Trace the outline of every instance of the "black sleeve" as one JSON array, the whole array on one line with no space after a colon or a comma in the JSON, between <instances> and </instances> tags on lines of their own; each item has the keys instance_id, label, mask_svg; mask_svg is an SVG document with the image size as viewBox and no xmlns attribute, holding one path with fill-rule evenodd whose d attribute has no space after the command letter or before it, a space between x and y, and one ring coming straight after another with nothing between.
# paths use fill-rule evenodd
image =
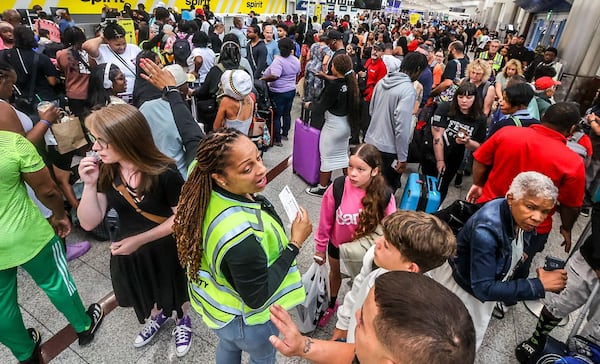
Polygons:
<instances>
[{"instance_id":1,"label":"black sleeve","mask_svg":"<svg viewBox=\"0 0 600 364\"><path fill-rule=\"evenodd\" d=\"M449 123L447 118L447 114L449 110L450 102L444 102L439 105L436 110L432 119L432 123L431 125L445 129L448 128Z\"/></svg>"},{"instance_id":2,"label":"black sleeve","mask_svg":"<svg viewBox=\"0 0 600 364\"><path fill-rule=\"evenodd\" d=\"M471 138L476 141L482 144L485 139L486 131L486 119L479 119L475 130Z\"/></svg>"},{"instance_id":3,"label":"black sleeve","mask_svg":"<svg viewBox=\"0 0 600 364\"><path fill-rule=\"evenodd\" d=\"M50 58L45 55L41 54L39 56L39 66L42 72L42 75L46 77L60 77L60 75L58 71L54 65L51 61Z\"/></svg>"},{"instance_id":4,"label":"black sleeve","mask_svg":"<svg viewBox=\"0 0 600 364\"><path fill-rule=\"evenodd\" d=\"M177 206L184 181L176 166L174 165L160 176L163 182L163 187L166 194L166 198L168 203L171 208Z\"/></svg>"},{"instance_id":5,"label":"black sleeve","mask_svg":"<svg viewBox=\"0 0 600 364\"><path fill-rule=\"evenodd\" d=\"M275 292L281 284L299 251L294 245L289 245L282 252L279 258L269 267L267 267L267 256L254 235L251 235L229 250L225 255L221 264L221 268L227 280L235 289L246 304L253 309L261 307Z\"/></svg>"},{"instance_id":6,"label":"black sleeve","mask_svg":"<svg viewBox=\"0 0 600 364\"><path fill-rule=\"evenodd\" d=\"M185 148L185 159L187 166L191 163L195 157L199 144L206 136L194 119L187 105L183 100L179 92L173 91L171 92L167 92L167 96L175 122Z\"/></svg>"},{"instance_id":7,"label":"black sleeve","mask_svg":"<svg viewBox=\"0 0 600 364\"><path fill-rule=\"evenodd\" d=\"M221 71L214 65L208 72L204 82L200 87L194 90L193 95L199 99L207 99L211 97L211 91L213 85L218 85L220 81Z\"/></svg>"},{"instance_id":8,"label":"black sleeve","mask_svg":"<svg viewBox=\"0 0 600 364\"><path fill-rule=\"evenodd\" d=\"M161 30L158 34L151 39L145 42L144 42L142 46L144 50L151 50L152 48L157 47L159 42L163 39L164 35L163 31Z\"/></svg>"},{"instance_id":9,"label":"black sleeve","mask_svg":"<svg viewBox=\"0 0 600 364\"><path fill-rule=\"evenodd\" d=\"M255 59L257 67L254 77L255 79L259 79L263 75L264 71L267 67L267 51L266 46L265 46L257 48L256 50Z\"/></svg>"},{"instance_id":10,"label":"black sleeve","mask_svg":"<svg viewBox=\"0 0 600 364\"><path fill-rule=\"evenodd\" d=\"M219 53L221 48L222 42L218 36L214 33L215 35L211 35L211 37L210 39L212 44L212 48L215 53Z\"/></svg>"},{"instance_id":11,"label":"black sleeve","mask_svg":"<svg viewBox=\"0 0 600 364\"><path fill-rule=\"evenodd\" d=\"M584 242L580 250L582 255L591 268L596 271L600 270L600 203L594 203L592 210L591 224L592 222L592 233L590 237Z\"/></svg>"},{"instance_id":12,"label":"black sleeve","mask_svg":"<svg viewBox=\"0 0 600 364\"><path fill-rule=\"evenodd\" d=\"M503 127L508 126L515 126L515 124L513 120L509 118L504 118L496 123L491 125L490 126L487 133L487 139L491 138L493 134Z\"/></svg>"},{"instance_id":13,"label":"black sleeve","mask_svg":"<svg viewBox=\"0 0 600 364\"><path fill-rule=\"evenodd\" d=\"M331 107L335 104L338 98L339 92L338 83L334 81L326 81L325 86L322 93L317 101L311 104L311 109L312 113L318 115L322 115Z\"/></svg>"},{"instance_id":14,"label":"black sleeve","mask_svg":"<svg viewBox=\"0 0 600 364\"><path fill-rule=\"evenodd\" d=\"M441 78L442 80L449 79L453 80L456 78L457 68L457 62L453 60L451 62L450 60L446 66Z\"/></svg>"}]
</instances>

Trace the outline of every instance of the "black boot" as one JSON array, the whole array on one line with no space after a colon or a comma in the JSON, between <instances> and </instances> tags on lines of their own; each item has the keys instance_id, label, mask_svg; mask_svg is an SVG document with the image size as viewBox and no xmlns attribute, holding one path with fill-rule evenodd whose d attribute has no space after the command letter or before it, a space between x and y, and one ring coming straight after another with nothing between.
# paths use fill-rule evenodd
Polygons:
<instances>
[{"instance_id":1,"label":"black boot","mask_svg":"<svg viewBox=\"0 0 600 364\"><path fill-rule=\"evenodd\" d=\"M41 335L37 329L33 328L28 328L27 330L35 344L34 350L29 358L23 361L20 361L20 364L38 364L40 360L40 353Z\"/></svg>"},{"instance_id":2,"label":"black boot","mask_svg":"<svg viewBox=\"0 0 600 364\"><path fill-rule=\"evenodd\" d=\"M530 359L537 356L543 349L550 331L560 323L561 319L555 317L544 307L541 313L534 332L532 336L527 340L521 343L516 347L515 352L516 357L520 364L524 364L528 363Z\"/></svg>"}]
</instances>

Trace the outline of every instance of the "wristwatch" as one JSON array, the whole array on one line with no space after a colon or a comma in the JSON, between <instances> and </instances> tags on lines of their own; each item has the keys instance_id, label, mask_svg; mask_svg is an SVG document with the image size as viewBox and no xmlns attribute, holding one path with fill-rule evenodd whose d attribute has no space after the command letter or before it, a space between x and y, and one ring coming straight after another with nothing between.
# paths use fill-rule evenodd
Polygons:
<instances>
[{"instance_id":1,"label":"wristwatch","mask_svg":"<svg viewBox=\"0 0 600 364\"><path fill-rule=\"evenodd\" d=\"M165 86L163 89L163 94L165 94L172 91L178 91L178 87L176 86Z\"/></svg>"}]
</instances>

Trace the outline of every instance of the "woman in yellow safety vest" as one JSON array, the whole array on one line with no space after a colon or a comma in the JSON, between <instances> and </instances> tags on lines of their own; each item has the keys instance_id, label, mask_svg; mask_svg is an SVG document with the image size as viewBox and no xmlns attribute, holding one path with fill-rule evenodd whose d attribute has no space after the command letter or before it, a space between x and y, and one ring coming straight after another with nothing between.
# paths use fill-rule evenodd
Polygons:
<instances>
[{"instance_id":1,"label":"woman in yellow safety vest","mask_svg":"<svg viewBox=\"0 0 600 364\"><path fill-rule=\"evenodd\" d=\"M305 209L301 208L291 228L291 239L288 240L281 220L267 199L257 194L265 189L267 182L266 171L261 158L261 154L250 139L236 129L219 129L201 142L196 155L196 164L183 188L177 212L174 230L177 238L180 261L187 270L192 307L201 314L206 325L213 330L220 339L216 354L216 364L240 363L242 350L248 352L252 363L275 363L275 351L268 339L270 335L277 335L277 330L270 320L269 307L275 302L288 310L304 301L305 293L295 259L303 242L311 234L312 226Z\"/></svg>"}]
</instances>

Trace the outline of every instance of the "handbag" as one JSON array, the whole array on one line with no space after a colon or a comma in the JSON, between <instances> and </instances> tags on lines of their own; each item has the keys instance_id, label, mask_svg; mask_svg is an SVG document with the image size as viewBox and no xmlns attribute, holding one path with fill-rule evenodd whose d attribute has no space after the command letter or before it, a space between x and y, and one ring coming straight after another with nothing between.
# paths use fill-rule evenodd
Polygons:
<instances>
[{"instance_id":1,"label":"handbag","mask_svg":"<svg viewBox=\"0 0 600 364\"><path fill-rule=\"evenodd\" d=\"M57 149L60 154L64 154L78 149L88 144L88 141L85 136L80 120L77 116L65 114L60 120L60 121L51 125L51 130L57 142Z\"/></svg>"},{"instance_id":2,"label":"handbag","mask_svg":"<svg viewBox=\"0 0 600 364\"><path fill-rule=\"evenodd\" d=\"M349 275L352 280L359 274L363 264L363 259L368 249L375 244L375 241L383 235L383 228L379 224L374 232L366 235L347 243L342 244L339 246L340 256L343 261Z\"/></svg>"},{"instance_id":3,"label":"handbag","mask_svg":"<svg viewBox=\"0 0 600 364\"><path fill-rule=\"evenodd\" d=\"M119 192L125 199L135 210L138 213L147 219L157 224L161 224L168 219L168 217L160 216L147 212L139 208L137 204L131 195L127 190L120 179L116 182L119 184L114 183L112 184L113 188Z\"/></svg>"},{"instance_id":4,"label":"handbag","mask_svg":"<svg viewBox=\"0 0 600 364\"><path fill-rule=\"evenodd\" d=\"M255 102L253 113L253 117L248 131L248 135L250 138L259 136L262 137L264 132L264 128L266 124L266 119L260 116L257 111L257 105Z\"/></svg>"},{"instance_id":5,"label":"handbag","mask_svg":"<svg viewBox=\"0 0 600 364\"><path fill-rule=\"evenodd\" d=\"M459 232L463 228L469 218L477 212L484 204L476 204L461 200L456 200L447 207L432 213L435 216L444 222L447 223L456 236Z\"/></svg>"},{"instance_id":6,"label":"handbag","mask_svg":"<svg viewBox=\"0 0 600 364\"><path fill-rule=\"evenodd\" d=\"M300 332L305 334L314 331L320 319L327 310L329 302L329 276L327 264L319 265L314 261L306 273L302 274L302 281L306 294L304 302L296 307L299 319L297 325Z\"/></svg>"},{"instance_id":7,"label":"handbag","mask_svg":"<svg viewBox=\"0 0 600 364\"><path fill-rule=\"evenodd\" d=\"M200 115L210 115L214 114L216 115L218 108L217 102L215 98L213 97L206 99L202 99L196 100L196 104L199 116Z\"/></svg>"}]
</instances>

